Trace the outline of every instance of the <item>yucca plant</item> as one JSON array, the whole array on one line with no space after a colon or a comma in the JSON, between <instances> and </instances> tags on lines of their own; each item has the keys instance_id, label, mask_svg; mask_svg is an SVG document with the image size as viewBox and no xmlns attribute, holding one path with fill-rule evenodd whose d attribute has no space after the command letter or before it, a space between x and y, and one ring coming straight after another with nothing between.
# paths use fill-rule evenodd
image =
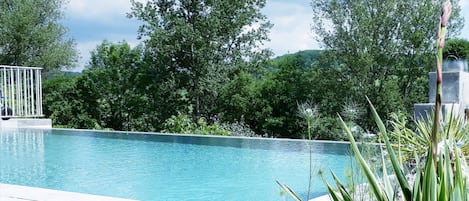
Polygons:
<instances>
[{"instance_id":1,"label":"yucca plant","mask_svg":"<svg viewBox=\"0 0 469 201\"><path fill-rule=\"evenodd\" d=\"M415 152L419 156L423 155L427 150L431 142L430 134L433 128L432 124L428 122L433 122L433 115L427 117L428 121L424 120L415 121L414 129L408 128L406 124L406 119L399 118L398 115L391 115L393 129L390 135L394 140L395 146L399 150L398 153L402 154L399 160L417 160L414 157ZM453 110L452 109L450 114L443 115L443 119L438 134L439 144L441 140L450 135L454 136L454 140L464 155L469 155L469 135L466 134L469 132L469 127L464 116L452 114ZM417 130L415 133L413 129Z\"/></svg>"},{"instance_id":2,"label":"yucca plant","mask_svg":"<svg viewBox=\"0 0 469 201\"><path fill-rule=\"evenodd\" d=\"M372 195L367 200L387 201L394 200L419 201L467 201L468 197L465 167L467 167L457 140L466 138L461 137L465 132L462 128L465 122L456 118L451 113L446 120L444 126L440 126L441 119L442 75L441 69L442 61L442 51L444 44L446 27L451 11L451 4L448 0L442 6L436 43L437 51L436 67L437 75L436 83L437 87L435 105L432 124L418 123L418 134L409 129L402 129L398 142L402 136L404 143L411 143L406 146L397 145L397 155L390 140L385 126L371 102L368 100L371 108L371 112L376 123L388 157L391 162L392 173L388 174L386 159L382 153L382 178L378 177L371 169L369 164L362 155L350 129L339 115L339 119L350 141L350 145L356 160L367 181L361 188L368 188ZM353 195L339 180L332 171L333 178L337 187L333 188L325 179L324 181L329 192L330 198L335 201L342 200L346 201L353 200ZM400 159L401 148L407 148L416 158L417 168L412 180L409 173L404 171L404 165ZM297 201L302 200L287 186L280 183L278 184ZM422 158L419 152L424 153ZM421 162L419 158L425 159Z\"/></svg>"},{"instance_id":3,"label":"yucca plant","mask_svg":"<svg viewBox=\"0 0 469 201\"><path fill-rule=\"evenodd\" d=\"M451 3L448 1L443 4L441 11L439 26L436 43L437 50L436 69L437 72L435 106L433 118L433 123L430 128L427 123L418 123L419 133L417 134L408 129L404 129L401 136L408 144L408 150L413 151L416 158L417 168L413 182L409 181L405 176L403 165L398 159L392 146L389 140L388 134L384 125L370 101L371 109L374 119L377 124L391 162L392 167L400 188L395 188L387 175L386 168L383 168L383 177L380 179L375 176L362 156L355 141L349 129L342 120L342 123L350 140L352 149L362 170L367 178L369 186L374 194L373 200L385 201L389 200L426 201L467 200L468 198L465 173L461 167L466 167L460 149L457 145L456 138L463 139L462 135L460 122L465 123L461 120L454 121L455 117L451 113L444 127L440 127L442 95L442 51L444 44L446 27L451 11ZM347 191L342 189L340 182L336 180L339 191L334 190L327 184L332 200L351 200L350 195ZM421 166L417 152L420 149L427 149L425 159ZM398 153L402 153L400 149ZM383 162L383 166L387 165Z\"/></svg>"},{"instance_id":4,"label":"yucca plant","mask_svg":"<svg viewBox=\"0 0 469 201\"><path fill-rule=\"evenodd\" d=\"M368 163L362 155L356 143L350 130L343 121L341 121L351 143L351 148L362 171L366 177L368 182L364 187L369 189L374 194L369 200L387 201L391 200L426 201L467 200L468 198L466 183L466 174L462 169L466 166L464 160L461 160L462 156L460 149L455 140L454 132L449 132L443 136L440 146L442 150L437 155L436 167L432 154L433 148L431 143L427 150L427 154L421 164L417 164L417 170L413 182L409 181L404 172L404 167L399 163L398 158L389 139L388 134L383 123L372 104L370 103L371 110L374 118L378 126L388 154L394 174L396 179L392 180L388 175L385 161L383 156L383 167L382 178L378 178L370 168ZM342 200L346 201L351 200L353 196L335 176L334 178L338 190L335 190L331 185L325 182L332 199L336 201ZM432 134L427 132L420 135Z\"/></svg>"}]
</instances>

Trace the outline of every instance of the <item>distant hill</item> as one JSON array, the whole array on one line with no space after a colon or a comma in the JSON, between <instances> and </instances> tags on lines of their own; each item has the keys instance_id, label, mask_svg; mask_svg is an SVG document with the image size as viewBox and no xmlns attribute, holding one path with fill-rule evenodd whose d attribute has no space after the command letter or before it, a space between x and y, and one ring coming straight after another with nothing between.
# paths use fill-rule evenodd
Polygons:
<instances>
[{"instance_id":1,"label":"distant hill","mask_svg":"<svg viewBox=\"0 0 469 201\"><path fill-rule=\"evenodd\" d=\"M62 77L69 78L73 77L78 76L82 73L81 72L77 72L63 71L59 71L55 72L47 72L43 74L44 78L47 79L57 77Z\"/></svg>"},{"instance_id":2,"label":"distant hill","mask_svg":"<svg viewBox=\"0 0 469 201\"><path fill-rule=\"evenodd\" d=\"M305 68L311 68L312 64L318 59L324 51L322 50L303 50L305 51L300 51L295 53L282 55L272 59L268 68L274 69L279 66L278 65L278 64L287 59L295 58L299 57L302 62L303 63Z\"/></svg>"},{"instance_id":3,"label":"distant hill","mask_svg":"<svg viewBox=\"0 0 469 201\"><path fill-rule=\"evenodd\" d=\"M302 50L304 51L299 51L295 53L281 55L271 59L268 65L264 66L268 71L275 71L284 60L295 58L300 58L301 62L303 63L305 68L311 68L313 63L323 54L324 50ZM81 75L81 72L61 71L57 71L59 72L48 72L42 75L47 79L57 77L62 77L69 78Z\"/></svg>"}]
</instances>

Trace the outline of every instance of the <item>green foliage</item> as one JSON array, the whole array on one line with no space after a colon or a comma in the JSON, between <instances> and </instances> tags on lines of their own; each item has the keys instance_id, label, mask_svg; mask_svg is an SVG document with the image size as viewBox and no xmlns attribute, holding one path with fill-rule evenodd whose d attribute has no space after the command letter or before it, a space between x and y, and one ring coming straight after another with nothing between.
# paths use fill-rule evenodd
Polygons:
<instances>
[{"instance_id":1,"label":"green foliage","mask_svg":"<svg viewBox=\"0 0 469 201\"><path fill-rule=\"evenodd\" d=\"M73 77L71 78L59 76L44 81L43 86L43 96L44 114L52 119L52 124L56 127L81 128L100 129L102 128L94 117L96 114L96 104L92 102L94 94L80 89L85 83L78 77Z\"/></svg>"},{"instance_id":2,"label":"green foliage","mask_svg":"<svg viewBox=\"0 0 469 201\"><path fill-rule=\"evenodd\" d=\"M195 123L188 115L180 114L176 116L173 115L163 123L164 130L161 132L170 133L191 134L214 135L222 135L226 136L230 135L230 132L224 129L216 122L212 124L207 123L204 119L200 118Z\"/></svg>"},{"instance_id":3,"label":"green foliage","mask_svg":"<svg viewBox=\"0 0 469 201\"><path fill-rule=\"evenodd\" d=\"M66 38L66 29L60 23L63 17L62 7L65 1L61 0L5 0L0 2L0 35L0 64L8 65L35 66L43 67L47 71L60 69L64 67L70 67L76 62L77 54L74 41Z\"/></svg>"},{"instance_id":4,"label":"green foliage","mask_svg":"<svg viewBox=\"0 0 469 201\"><path fill-rule=\"evenodd\" d=\"M271 25L260 11L265 5L265 0L246 0L234 1L228 0L210 1L206 0L192 1L152 0L144 4L137 1L132 1L132 11L128 16L143 21L143 25L139 28L139 36L145 39L144 41L148 60L146 66L148 74L157 76L157 78L148 80L150 85L154 86L168 82L174 84L169 91L187 90L188 103L195 107L190 117L197 118L204 116L212 117L216 114L213 110L217 101L219 91L222 85L238 74L239 72L257 65L268 57L270 52L261 48L261 43L267 39L267 33Z\"/></svg>"},{"instance_id":5,"label":"green foliage","mask_svg":"<svg viewBox=\"0 0 469 201\"><path fill-rule=\"evenodd\" d=\"M290 60L295 59L295 58L301 61L298 63L302 63L304 68L312 68L314 62L316 62L321 56L323 52L322 50L304 50L292 54L288 54L282 55L272 59L266 66L267 69L272 70L277 70L278 67L284 64Z\"/></svg>"},{"instance_id":6,"label":"green foliage","mask_svg":"<svg viewBox=\"0 0 469 201\"><path fill-rule=\"evenodd\" d=\"M422 155L428 150L428 147L431 142L431 136L426 134L431 133L433 128L432 124L428 122L433 122L433 117L429 116L427 121L422 120L415 122L415 128L409 128L406 119L396 114L392 114L393 119L392 124L394 129L389 134L391 141L398 146L405 159L413 158L415 154ZM443 139L448 138L445 136L451 135L454 141L458 143L461 151L468 150L469 148L469 138L467 134L469 130L469 126L463 116L457 117L450 113L443 116L443 122L445 122L445 126L439 128L438 135L438 139ZM414 132L415 129L419 133L424 133L426 135L421 135Z\"/></svg>"},{"instance_id":7,"label":"green foliage","mask_svg":"<svg viewBox=\"0 0 469 201\"><path fill-rule=\"evenodd\" d=\"M339 122L336 118L328 116L321 116L313 126L311 130L313 131L312 136L313 134L313 139L322 140L330 140L339 141L346 140L346 136L344 135L343 131L340 126Z\"/></svg>"},{"instance_id":8,"label":"green foliage","mask_svg":"<svg viewBox=\"0 0 469 201\"><path fill-rule=\"evenodd\" d=\"M219 119L225 122L244 122L251 126L252 129L257 133L262 133L262 125L263 119L267 118L270 114L271 110L270 106L268 106L269 102L266 98L261 96L260 89L262 81L257 79L252 75L244 72L245 73L241 73L232 80L224 85L220 92L218 101L217 102L217 112L219 115Z\"/></svg>"},{"instance_id":9,"label":"green foliage","mask_svg":"<svg viewBox=\"0 0 469 201\"><path fill-rule=\"evenodd\" d=\"M222 128L222 127L219 123L215 122L211 124L208 124L204 119L200 118L197 122L198 127L196 131L195 132L196 134L211 135L222 135L226 136L231 135L230 132Z\"/></svg>"},{"instance_id":10,"label":"green foliage","mask_svg":"<svg viewBox=\"0 0 469 201\"><path fill-rule=\"evenodd\" d=\"M130 17L143 21L138 33L145 44L132 49L126 42L113 44L105 41L93 51L91 60L85 71L65 86L58 82L51 81L46 88L48 114L52 115L57 124L92 128L99 127L117 130L159 131L164 129L163 123L176 114L187 114L191 120L196 121L201 118L218 119L222 127L236 131L237 135L303 138L306 125L297 114L298 103L312 100L320 109L320 116L312 127L312 136L318 139L347 140L333 116L337 113L344 114L344 104L355 103L357 108L367 108L363 96L368 94L386 121L392 112L401 111L405 116L411 113L413 103L427 101L428 79L432 46L429 38L433 37L434 28L433 21L436 2L413 1L355 1L347 4L341 1L313 0L314 28L327 51L309 50L281 56L266 62L270 52L261 48L261 43L267 39L267 33L271 25L260 11L265 5L265 0L219 1L189 1L153 0L146 3L133 2ZM363 109L352 118L344 116L346 123L359 122L356 128L363 128L354 134L357 138L362 130L374 132L377 128L369 118L370 110ZM50 5L42 1L34 7L61 5L62 1L49 1ZM452 21L451 27L458 27L450 34L455 36L459 29L458 21ZM22 1L26 5L21 12L27 12L33 3ZM51 15L56 16L61 17L60 10L52 9ZM13 5L18 2L6 1L1 6ZM458 19L459 7L455 6L454 16ZM6 41L9 37L0 37L0 41ZM24 13L24 17L21 21L31 18ZM7 16L10 11L1 14ZM59 52L69 54L65 50Z\"/></svg>"},{"instance_id":11,"label":"green foliage","mask_svg":"<svg viewBox=\"0 0 469 201\"><path fill-rule=\"evenodd\" d=\"M250 126L243 122L235 122L233 123L222 123L221 126L222 129L228 131L232 136L251 137L262 137L262 135L256 134L250 127Z\"/></svg>"},{"instance_id":12,"label":"green foliage","mask_svg":"<svg viewBox=\"0 0 469 201\"><path fill-rule=\"evenodd\" d=\"M138 47L132 49L128 44L124 42L116 44L112 44L105 41L92 52L90 64L81 75L69 77L58 74L54 77L47 79L44 84L44 96L45 114L54 120L54 125L68 126L72 128L107 128L115 130L129 130L154 131L153 123L156 115L152 115L152 110L145 105L149 102L148 96L142 93L139 78L140 72L137 70L142 61L142 49Z\"/></svg>"},{"instance_id":13,"label":"green foliage","mask_svg":"<svg viewBox=\"0 0 469 201\"><path fill-rule=\"evenodd\" d=\"M299 138L303 137L302 132L304 125L300 123L300 118L297 114L298 103L310 100L309 94L314 86L311 80L310 67L304 67L301 55L297 55L292 57L287 57L283 60L279 61L275 64L277 70L269 72L259 80L254 81L252 84L250 101L247 103L249 107L243 115L247 122L255 122L254 129L259 133L266 133L271 136L282 137Z\"/></svg>"},{"instance_id":14,"label":"green foliage","mask_svg":"<svg viewBox=\"0 0 469 201\"><path fill-rule=\"evenodd\" d=\"M340 75L336 69L323 67L304 63L311 58L318 58L324 53L317 51L303 51L297 53L276 58L266 65L267 71L263 73L255 74L241 73L223 87L217 105L220 120L231 122L236 121L245 121L257 133L265 133L270 136L296 138L303 138L304 131L306 126L297 114L298 103L313 100L317 104L321 114L317 124L312 125L313 133L313 138L325 140L344 140L345 136L335 118L330 115L344 111L344 104L343 97L351 93L348 87L337 84ZM352 120L361 120L366 112L361 112ZM362 106L357 104L356 106L359 110Z\"/></svg>"},{"instance_id":15,"label":"green foliage","mask_svg":"<svg viewBox=\"0 0 469 201\"><path fill-rule=\"evenodd\" d=\"M50 72L45 72L42 74L42 78L46 80L49 79L58 77L69 78L75 77L81 75L81 72L77 72L63 71L48 71Z\"/></svg>"},{"instance_id":16,"label":"green foliage","mask_svg":"<svg viewBox=\"0 0 469 201\"><path fill-rule=\"evenodd\" d=\"M147 99L146 95L139 92L139 89L143 86L139 86L137 80L139 66L143 62L142 54L143 50L140 46L133 48L125 42L114 44L105 41L91 52L91 60L88 67L83 71L82 78L91 84L83 90L91 91L97 99L95 100L98 104L97 110L99 115L95 118L100 120L100 124L104 127L116 130L135 130L140 126L134 125L139 123L134 121L140 118L147 108L142 107Z\"/></svg>"},{"instance_id":17,"label":"green foliage","mask_svg":"<svg viewBox=\"0 0 469 201\"><path fill-rule=\"evenodd\" d=\"M163 126L165 129L161 131L167 133L172 133L189 134L194 133L197 127L197 124L193 122L191 118L187 115L180 114L176 116L173 115L164 122Z\"/></svg>"},{"instance_id":18,"label":"green foliage","mask_svg":"<svg viewBox=\"0 0 469 201\"><path fill-rule=\"evenodd\" d=\"M331 107L337 107L336 102L341 103L348 99L361 103L366 103L363 97L369 96L374 103L384 119L388 120L391 112L400 110L410 115L417 100L425 100L428 73L433 66L434 50L435 20L437 20L441 1L399 0L395 1L363 0L349 2L337 0L312 0L313 30L318 35L318 39L325 48L324 61L317 65L330 65L336 71L326 78L337 86L331 89L335 96L327 99L332 101ZM453 1L454 7L449 28L449 36L457 36L462 27L459 1ZM368 110L362 118L361 123L366 130L375 130L375 125L367 117L371 115ZM321 103L320 108L329 112ZM345 90L339 88L346 85Z\"/></svg>"},{"instance_id":19,"label":"green foliage","mask_svg":"<svg viewBox=\"0 0 469 201\"><path fill-rule=\"evenodd\" d=\"M443 49L443 57L446 59L464 59L469 58L469 41L465 39L449 39L451 40L446 40L445 45Z\"/></svg>"},{"instance_id":20,"label":"green foliage","mask_svg":"<svg viewBox=\"0 0 469 201\"><path fill-rule=\"evenodd\" d=\"M260 92L260 96L268 99L271 101L266 101L268 105L263 108L269 108L270 115L261 122L263 131L273 136L293 137L297 138L301 137L301 127L298 126L299 118L296 113L298 102L306 102L308 99L308 94L304 93L310 86L306 77L307 74L299 60L297 58L290 60L286 60L285 63L280 64L280 69L267 75L261 84ZM273 99L269 97L275 97Z\"/></svg>"}]
</instances>

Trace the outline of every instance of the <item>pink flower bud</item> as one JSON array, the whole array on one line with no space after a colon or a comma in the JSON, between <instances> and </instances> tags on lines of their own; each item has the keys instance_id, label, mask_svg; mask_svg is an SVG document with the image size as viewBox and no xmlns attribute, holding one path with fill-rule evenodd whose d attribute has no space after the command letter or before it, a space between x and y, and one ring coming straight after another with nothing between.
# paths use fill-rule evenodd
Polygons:
<instances>
[{"instance_id":1,"label":"pink flower bud","mask_svg":"<svg viewBox=\"0 0 469 201\"><path fill-rule=\"evenodd\" d=\"M449 20L449 18L451 14L452 6L450 1L445 1L447 2L443 3L441 10L441 26L445 27L447 24Z\"/></svg>"}]
</instances>

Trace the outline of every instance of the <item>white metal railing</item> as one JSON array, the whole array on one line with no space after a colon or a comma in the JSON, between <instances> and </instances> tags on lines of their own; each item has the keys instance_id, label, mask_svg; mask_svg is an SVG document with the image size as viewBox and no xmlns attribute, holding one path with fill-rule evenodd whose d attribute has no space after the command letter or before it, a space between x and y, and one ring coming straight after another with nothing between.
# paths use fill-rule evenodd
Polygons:
<instances>
[{"instance_id":1,"label":"white metal railing","mask_svg":"<svg viewBox=\"0 0 469 201\"><path fill-rule=\"evenodd\" d=\"M1 92L0 97L0 115L2 118L15 117L43 117L42 102L42 91L41 72L42 68L36 67L6 66L0 64L0 88Z\"/></svg>"}]
</instances>

